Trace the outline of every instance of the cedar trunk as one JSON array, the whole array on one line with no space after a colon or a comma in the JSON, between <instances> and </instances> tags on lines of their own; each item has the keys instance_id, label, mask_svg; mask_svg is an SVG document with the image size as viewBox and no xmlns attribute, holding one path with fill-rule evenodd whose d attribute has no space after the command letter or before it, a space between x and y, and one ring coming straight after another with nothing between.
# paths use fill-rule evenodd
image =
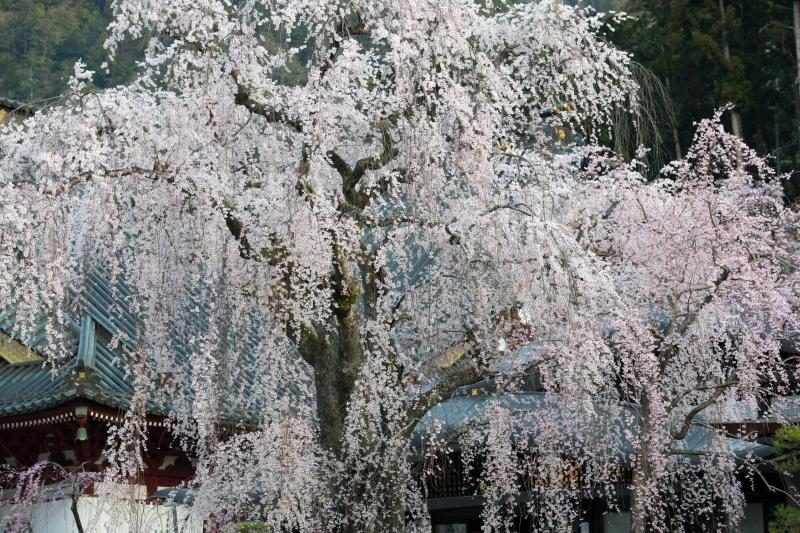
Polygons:
<instances>
[{"instance_id":1,"label":"cedar trunk","mask_svg":"<svg viewBox=\"0 0 800 533\"><path fill-rule=\"evenodd\" d=\"M795 83L797 92L796 95L796 99L800 100L800 0L793 0L793 24L795 44L796 75L796 79ZM800 105L796 109L796 123L798 130L798 141L800 144Z\"/></svg>"}]
</instances>

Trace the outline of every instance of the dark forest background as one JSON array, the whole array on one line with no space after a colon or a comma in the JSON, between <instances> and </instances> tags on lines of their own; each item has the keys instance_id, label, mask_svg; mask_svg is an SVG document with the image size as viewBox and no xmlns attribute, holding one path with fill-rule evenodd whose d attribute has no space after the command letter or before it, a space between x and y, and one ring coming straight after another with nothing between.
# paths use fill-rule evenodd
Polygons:
<instances>
[{"instance_id":1,"label":"dark forest background","mask_svg":"<svg viewBox=\"0 0 800 533\"><path fill-rule=\"evenodd\" d=\"M774 165L784 173L800 168L800 99L796 82L798 77L792 7L794 0L570 0L603 11L614 9L634 16L607 37L632 54L641 69L636 69L646 89L644 96L652 110L647 117L647 142L664 161L683 155L692 140L694 122L711 115L715 109L728 102L735 104L743 138L762 154L774 157ZM127 81L133 73L144 43L127 43L106 73L98 67L105 61L105 29L112 16L110 0L0 0L0 96L30 103L44 103L62 92L76 60L81 57L96 74L95 85L103 88ZM792 198L800 198L800 176L787 183L787 194Z\"/></svg>"},{"instance_id":2,"label":"dark forest background","mask_svg":"<svg viewBox=\"0 0 800 533\"><path fill-rule=\"evenodd\" d=\"M631 52L635 60L663 86L670 99L670 111L659 125L660 145L670 159L683 154L691 141L695 122L712 114L715 109L729 102L736 106L744 139L762 155L773 155L776 167L785 172L798 169L800 120L800 100L797 83L798 75L795 34L793 28L793 0L619 0L615 4L637 18L626 23L610 37L622 48ZM787 185L787 193L793 198L800 196L800 179L795 175Z\"/></svg>"},{"instance_id":3,"label":"dark forest background","mask_svg":"<svg viewBox=\"0 0 800 533\"><path fill-rule=\"evenodd\" d=\"M142 43L130 43L122 49L117 60L110 65L110 71L107 75L98 67L107 59L103 44L107 36L106 28L112 17L111 0L0 0L0 96L28 103L39 103L62 93L78 59L83 59L91 70L96 70L95 81L98 86L105 87L125 82L132 76L135 68L135 60L141 53Z\"/></svg>"}]
</instances>

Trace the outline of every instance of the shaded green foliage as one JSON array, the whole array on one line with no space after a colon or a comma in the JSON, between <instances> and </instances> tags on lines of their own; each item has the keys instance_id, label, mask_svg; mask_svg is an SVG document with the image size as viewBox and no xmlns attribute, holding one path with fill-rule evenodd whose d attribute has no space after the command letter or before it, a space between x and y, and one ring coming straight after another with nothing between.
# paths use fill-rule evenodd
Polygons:
<instances>
[{"instance_id":1,"label":"shaded green foliage","mask_svg":"<svg viewBox=\"0 0 800 533\"><path fill-rule=\"evenodd\" d=\"M771 445L779 455L785 456L778 462L777 467L788 473L800 473L800 426L788 425L777 429ZM800 533L800 509L793 505L780 505L775 508L772 519L769 524L769 533Z\"/></svg>"},{"instance_id":2,"label":"shaded green foliage","mask_svg":"<svg viewBox=\"0 0 800 533\"><path fill-rule=\"evenodd\" d=\"M775 434L772 444L771 444L778 454L787 456L779 463L779 467L786 472L795 473L800 472L800 426L789 425L780 428Z\"/></svg>"},{"instance_id":3,"label":"shaded green foliage","mask_svg":"<svg viewBox=\"0 0 800 533\"><path fill-rule=\"evenodd\" d=\"M769 533L800 533L800 510L796 507L788 505L778 505L773 512L774 519L769 522Z\"/></svg>"},{"instance_id":4,"label":"shaded green foliage","mask_svg":"<svg viewBox=\"0 0 800 533\"><path fill-rule=\"evenodd\" d=\"M27 102L54 97L62 93L78 59L83 59L91 70L96 70L95 84L100 87L112 86L128 80L132 75L141 47L140 43L131 43L121 50L116 61L110 64L109 73L102 72L99 67L107 58L103 46L106 36L105 30L111 18L110 0L0 0L0 95Z\"/></svg>"}]
</instances>

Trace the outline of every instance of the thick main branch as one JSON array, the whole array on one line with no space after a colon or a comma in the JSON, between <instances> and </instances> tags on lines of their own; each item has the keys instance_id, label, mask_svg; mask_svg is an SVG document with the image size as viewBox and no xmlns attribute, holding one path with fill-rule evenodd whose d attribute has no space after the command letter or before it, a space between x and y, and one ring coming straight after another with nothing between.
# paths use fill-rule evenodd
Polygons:
<instances>
[{"instance_id":1,"label":"thick main branch","mask_svg":"<svg viewBox=\"0 0 800 533\"><path fill-rule=\"evenodd\" d=\"M302 123L284 112L258 101L253 98L251 89L241 81L241 72L237 69L233 69L230 74L232 76L237 89L235 96L235 103L243 106L253 113L263 117L269 122L284 124L298 132L303 132Z\"/></svg>"}]
</instances>

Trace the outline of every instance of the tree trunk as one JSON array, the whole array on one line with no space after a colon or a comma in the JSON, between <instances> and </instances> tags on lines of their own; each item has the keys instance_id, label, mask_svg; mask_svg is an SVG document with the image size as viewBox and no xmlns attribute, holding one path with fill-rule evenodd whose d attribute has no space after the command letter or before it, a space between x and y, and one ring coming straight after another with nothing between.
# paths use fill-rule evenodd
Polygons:
<instances>
[{"instance_id":1,"label":"tree trunk","mask_svg":"<svg viewBox=\"0 0 800 533\"><path fill-rule=\"evenodd\" d=\"M639 434L639 443L637 453L637 462L634 466L631 494L631 507L630 512L632 533L647 533L648 529L647 516L647 488L652 480L653 470L651 462L650 437L652 429L649 402L647 396L643 395L640 411Z\"/></svg>"},{"instance_id":2,"label":"tree trunk","mask_svg":"<svg viewBox=\"0 0 800 533\"><path fill-rule=\"evenodd\" d=\"M673 109L671 114L672 118L671 123L671 128L673 139L675 154L675 159L682 159L682 152L679 133L677 125L677 119L676 114ZM666 83L666 87L671 99L672 93L672 89L671 84L670 77L666 77L665 81Z\"/></svg>"},{"instance_id":3,"label":"tree trunk","mask_svg":"<svg viewBox=\"0 0 800 533\"><path fill-rule=\"evenodd\" d=\"M793 5L793 22L795 42L796 64L797 74L795 82L797 92L796 97L800 101L800 0L794 0ZM800 143L800 106L796 106L796 124L798 132L797 142Z\"/></svg>"},{"instance_id":4,"label":"tree trunk","mask_svg":"<svg viewBox=\"0 0 800 533\"><path fill-rule=\"evenodd\" d=\"M78 508L78 501L81 495L80 488L80 484L78 484L77 495L73 494L71 498L71 504L70 508L75 524L78 533L84 533L84 529L82 523Z\"/></svg>"},{"instance_id":5,"label":"tree trunk","mask_svg":"<svg viewBox=\"0 0 800 533\"><path fill-rule=\"evenodd\" d=\"M719 4L722 20L722 46L725 59L728 65L730 65L731 59L731 55L729 42L726 23L727 17L725 4L724 0L719 0ZM738 138L743 138L743 131L741 115L738 110L734 108L731 112L732 131ZM740 154L737 154L737 158L741 159Z\"/></svg>"},{"instance_id":6,"label":"tree trunk","mask_svg":"<svg viewBox=\"0 0 800 533\"><path fill-rule=\"evenodd\" d=\"M741 115L739 111L735 109L731 110L732 129L734 134L739 138L743 138L743 129Z\"/></svg>"},{"instance_id":7,"label":"tree trunk","mask_svg":"<svg viewBox=\"0 0 800 533\"><path fill-rule=\"evenodd\" d=\"M315 355L315 382L317 401L317 411L320 427L320 440L323 447L339 459L343 459L342 440L343 436L347 402L351 393L352 384L346 382L341 374L341 356L338 336L332 335L319 343L319 350Z\"/></svg>"},{"instance_id":8,"label":"tree trunk","mask_svg":"<svg viewBox=\"0 0 800 533\"><path fill-rule=\"evenodd\" d=\"M672 131L675 153L676 159L680 159L683 157L680 142L679 133L677 128L674 124L672 127Z\"/></svg>"},{"instance_id":9,"label":"tree trunk","mask_svg":"<svg viewBox=\"0 0 800 533\"><path fill-rule=\"evenodd\" d=\"M336 323L327 328L317 327L316 341L302 347L307 351L312 351L317 401L317 413L320 426L320 442L339 462L345 473L357 472L352 479L340 479L331 489L344 522L339 533L401 533L405 528L406 449L371 437L358 435L377 459L362 463L360 457L349 457L344 443L349 403L357 392L357 383L363 369L365 357L360 338L359 318L356 305L336 307ZM372 508L380 509L381 523L362 523L357 514L352 512L353 505L361 504L367 497L372 503Z\"/></svg>"}]
</instances>

